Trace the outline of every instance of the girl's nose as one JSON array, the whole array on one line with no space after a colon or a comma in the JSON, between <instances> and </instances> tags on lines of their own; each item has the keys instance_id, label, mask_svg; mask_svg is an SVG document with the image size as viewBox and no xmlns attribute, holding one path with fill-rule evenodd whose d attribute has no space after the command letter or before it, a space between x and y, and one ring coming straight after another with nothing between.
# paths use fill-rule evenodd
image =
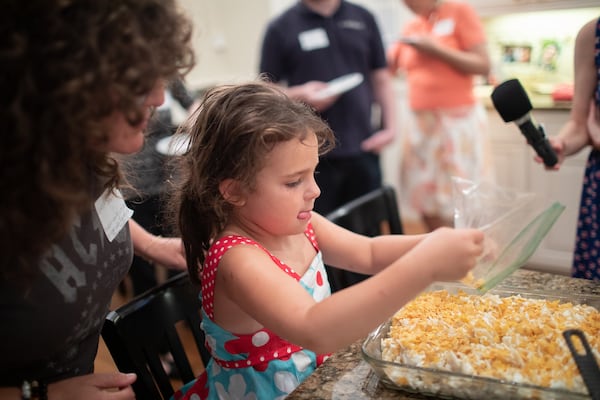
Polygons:
<instances>
[{"instance_id":1,"label":"girl's nose","mask_svg":"<svg viewBox=\"0 0 600 400\"><path fill-rule=\"evenodd\" d=\"M313 176L311 182L312 180L309 190L309 195L310 197L315 199L319 197L321 193L321 191Z\"/></svg>"}]
</instances>

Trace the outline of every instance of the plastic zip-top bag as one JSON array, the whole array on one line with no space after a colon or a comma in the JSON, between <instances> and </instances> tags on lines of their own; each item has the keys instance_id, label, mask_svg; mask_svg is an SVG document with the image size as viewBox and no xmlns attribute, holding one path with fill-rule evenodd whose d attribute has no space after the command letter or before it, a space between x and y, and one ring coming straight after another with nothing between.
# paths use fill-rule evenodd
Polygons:
<instances>
[{"instance_id":1,"label":"plastic zip-top bag","mask_svg":"<svg viewBox=\"0 0 600 400\"><path fill-rule=\"evenodd\" d=\"M475 267L462 282L476 288L479 292L484 293L494 287L504 279L527 262L564 210L565 206L557 202L550 204L535 193L521 192L501 187L486 181L477 183L461 178L453 177L453 194L455 207L454 222L456 228L476 228L484 231L484 251Z\"/></svg>"}]
</instances>

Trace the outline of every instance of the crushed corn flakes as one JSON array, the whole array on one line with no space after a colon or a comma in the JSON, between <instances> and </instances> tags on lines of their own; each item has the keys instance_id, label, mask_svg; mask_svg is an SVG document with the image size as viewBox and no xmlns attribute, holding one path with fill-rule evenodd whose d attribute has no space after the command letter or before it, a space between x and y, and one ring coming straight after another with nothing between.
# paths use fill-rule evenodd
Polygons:
<instances>
[{"instance_id":1,"label":"crushed corn flakes","mask_svg":"<svg viewBox=\"0 0 600 400\"><path fill-rule=\"evenodd\" d=\"M557 300L529 299L518 296L501 297L495 294L471 295L461 291L456 294L441 290L422 294L394 315L387 338L382 339L382 358L387 361L413 366L438 369L478 376L484 376L519 383L526 383L549 388L559 388L586 393L584 384L562 334L567 329L579 329L584 332L596 358L600 360L600 312L592 306L562 303Z\"/></svg>"}]
</instances>

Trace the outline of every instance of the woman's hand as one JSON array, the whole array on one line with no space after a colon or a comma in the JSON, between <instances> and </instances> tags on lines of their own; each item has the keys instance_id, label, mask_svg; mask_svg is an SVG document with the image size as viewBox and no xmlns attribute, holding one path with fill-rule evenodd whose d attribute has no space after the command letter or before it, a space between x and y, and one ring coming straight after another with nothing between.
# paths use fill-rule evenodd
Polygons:
<instances>
[{"instance_id":1,"label":"woman's hand","mask_svg":"<svg viewBox=\"0 0 600 400\"><path fill-rule=\"evenodd\" d=\"M187 266L185 256L185 252L181 238L171 238L155 236L146 247L144 252L146 258L151 260L156 264L163 266L170 269L183 271L187 269Z\"/></svg>"},{"instance_id":2,"label":"woman's hand","mask_svg":"<svg viewBox=\"0 0 600 400\"><path fill-rule=\"evenodd\" d=\"M73 400L79 400L83 399L90 400L121 400L136 399L131 385L136 379L136 374L114 373L105 373L101 374L91 374L67 379L53 383L48 386L48 399Z\"/></svg>"},{"instance_id":3,"label":"woman's hand","mask_svg":"<svg viewBox=\"0 0 600 400\"><path fill-rule=\"evenodd\" d=\"M435 39L430 36L424 35L414 35L416 36L411 36L409 40L405 40L404 44L405 43L421 52L428 54L433 55L437 54L440 50L440 46Z\"/></svg>"},{"instance_id":4,"label":"woman's hand","mask_svg":"<svg viewBox=\"0 0 600 400\"><path fill-rule=\"evenodd\" d=\"M563 139L559 136L551 136L547 138L551 147L554 151L556 155L558 160L556 164L552 166L547 166L544 164L546 170L559 170L561 165L565 158L565 144ZM536 154L534 156L534 160L536 163L543 164L544 162L542 158Z\"/></svg>"},{"instance_id":5,"label":"woman's hand","mask_svg":"<svg viewBox=\"0 0 600 400\"><path fill-rule=\"evenodd\" d=\"M134 219L129 219L129 225L134 248L135 254L149 261L167 268L177 270L184 270L187 268L185 256L185 251L182 242L180 238L167 238L153 235L140 226Z\"/></svg>"}]
</instances>

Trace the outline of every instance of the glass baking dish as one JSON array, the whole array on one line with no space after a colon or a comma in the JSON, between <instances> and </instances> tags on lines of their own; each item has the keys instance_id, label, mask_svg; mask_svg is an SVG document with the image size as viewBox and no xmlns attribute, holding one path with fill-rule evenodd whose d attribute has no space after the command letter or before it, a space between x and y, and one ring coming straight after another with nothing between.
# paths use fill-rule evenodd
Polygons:
<instances>
[{"instance_id":1,"label":"glass baking dish","mask_svg":"<svg viewBox=\"0 0 600 400\"><path fill-rule=\"evenodd\" d=\"M387 336L391 321L387 321L368 335L361 348L363 357L379 377L382 383L388 388L440 398L485 400L526 399L555 400L564 399L584 400L592 398L588 395L563 389L558 389L505 381L498 379L447 371L438 369L425 368L387 361L382 359L381 341ZM502 297L518 295L525 298L555 300L577 304L586 304L600 310L600 295L558 295L554 293L504 286L499 286L487 292ZM427 290L446 290L453 295L461 290L469 294L480 294L476 289L461 283L434 283Z\"/></svg>"}]
</instances>

